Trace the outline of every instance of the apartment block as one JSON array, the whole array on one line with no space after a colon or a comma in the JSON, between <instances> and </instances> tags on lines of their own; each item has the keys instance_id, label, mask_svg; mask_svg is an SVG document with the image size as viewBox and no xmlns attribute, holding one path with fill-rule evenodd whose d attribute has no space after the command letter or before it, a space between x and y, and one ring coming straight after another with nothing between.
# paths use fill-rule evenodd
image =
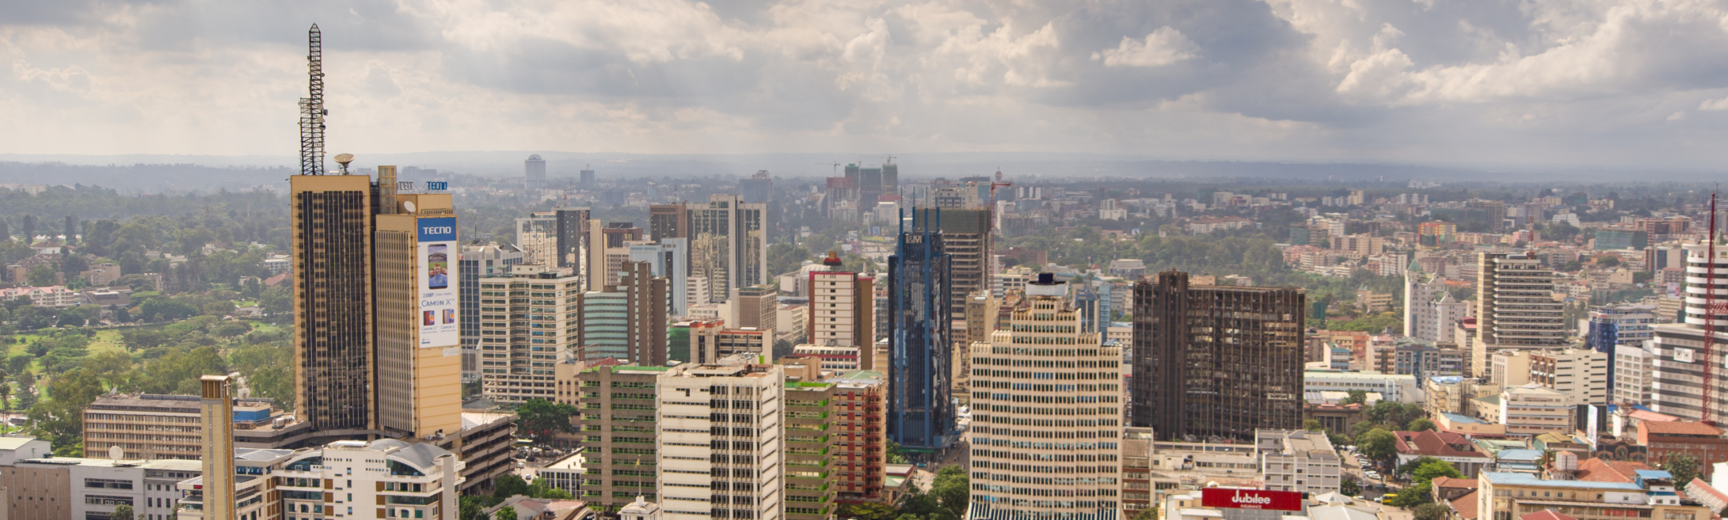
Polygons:
<instances>
[{"instance_id":1,"label":"apartment block","mask_svg":"<svg viewBox=\"0 0 1728 520\"><path fill-rule=\"evenodd\" d=\"M571 362L559 364L559 402L574 405L580 410L579 427L587 472L578 498L597 511L615 512L638 496L657 501L656 399L658 378L666 372L667 368L603 363L596 365Z\"/></svg>"},{"instance_id":2,"label":"apartment block","mask_svg":"<svg viewBox=\"0 0 1728 520\"><path fill-rule=\"evenodd\" d=\"M828 467L788 467L783 464L786 446L783 432L784 377L780 366L743 364L703 365L691 363L672 368L661 374L656 382L657 484L665 520L690 520L722 517L770 520L783 517L794 506L785 501L782 485L789 478L806 478L828 474Z\"/></svg>"},{"instance_id":3,"label":"apartment block","mask_svg":"<svg viewBox=\"0 0 1728 520\"><path fill-rule=\"evenodd\" d=\"M509 277L482 278L480 282L480 336L482 392L487 398L503 403L520 403L532 399L553 399L555 365L563 355L576 351L579 346L579 301L582 293L580 277L539 266L521 266L514 269Z\"/></svg>"},{"instance_id":4,"label":"apartment block","mask_svg":"<svg viewBox=\"0 0 1728 520\"><path fill-rule=\"evenodd\" d=\"M1611 360L1604 352L1588 349L1561 349L1557 350L1547 350L1532 354L1530 358L1530 380L1545 387L1569 396L1575 404L1589 404L1604 406L1609 403L1608 368Z\"/></svg>"},{"instance_id":5,"label":"apartment block","mask_svg":"<svg viewBox=\"0 0 1728 520\"><path fill-rule=\"evenodd\" d=\"M1026 288L1027 300L1014 310L1009 321L991 335L991 342L973 345L972 399L973 417L970 434L972 477L971 518L1063 517L1100 519L1114 518L1120 509L1121 445L1124 418L1120 348L1104 345L1098 332L1081 332L1081 315L1067 300L1067 286L1046 273Z\"/></svg>"},{"instance_id":6,"label":"apartment block","mask_svg":"<svg viewBox=\"0 0 1728 520\"><path fill-rule=\"evenodd\" d=\"M1342 472L1340 458L1325 433L1300 430L1260 430L1255 433L1256 447L1260 457L1260 468L1265 481L1265 489L1317 495L1330 492L1340 492Z\"/></svg>"}]
</instances>

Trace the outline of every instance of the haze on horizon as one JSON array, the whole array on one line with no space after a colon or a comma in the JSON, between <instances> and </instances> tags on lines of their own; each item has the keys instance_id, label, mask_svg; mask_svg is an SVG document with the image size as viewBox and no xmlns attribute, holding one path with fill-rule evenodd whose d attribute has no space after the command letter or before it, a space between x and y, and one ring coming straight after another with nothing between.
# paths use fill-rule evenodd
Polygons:
<instances>
[{"instance_id":1,"label":"haze on horizon","mask_svg":"<svg viewBox=\"0 0 1728 520\"><path fill-rule=\"evenodd\" d=\"M686 0L552 1L461 0L198 2L187 0L26 0L0 3L0 52L12 65L0 78L0 154L291 155L297 151L296 101L306 90L305 37L312 22L323 28L330 150L366 153L502 150L695 154L827 152L1028 152L1128 154L1171 159L1579 165L1715 169L1728 151L1728 2L1720 0L1096 0L1083 3L981 0L691 2Z\"/></svg>"}]
</instances>

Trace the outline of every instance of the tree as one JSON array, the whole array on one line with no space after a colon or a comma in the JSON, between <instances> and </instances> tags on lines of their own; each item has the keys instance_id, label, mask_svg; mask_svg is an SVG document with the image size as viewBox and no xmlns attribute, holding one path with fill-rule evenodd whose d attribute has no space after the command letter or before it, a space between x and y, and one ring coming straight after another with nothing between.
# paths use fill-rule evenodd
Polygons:
<instances>
[{"instance_id":1,"label":"tree","mask_svg":"<svg viewBox=\"0 0 1728 520\"><path fill-rule=\"evenodd\" d=\"M1414 509L1413 516L1414 520L1447 520L1450 516L1450 509L1443 505L1430 503L1418 506Z\"/></svg>"},{"instance_id":2,"label":"tree","mask_svg":"<svg viewBox=\"0 0 1728 520\"><path fill-rule=\"evenodd\" d=\"M5 372L0 372L0 410L10 410L10 405L11 383L7 380Z\"/></svg>"},{"instance_id":3,"label":"tree","mask_svg":"<svg viewBox=\"0 0 1728 520\"><path fill-rule=\"evenodd\" d=\"M792 342L784 339L774 341L771 351L772 360L778 360L785 357L793 355L795 346Z\"/></svg>"},{"instance_id":4,"label":"tree","mask_svg":"<svg viewBox=\"0 0 1728 520\"><path fill-rule=\"evenodd\" d=\"M969 476L962 466L945 466L938 471L931 488L930 495L936 498L938 505L954 518L959 519L965 517L970 498Z\"/></svg>"},{"instance_id":5,"label":"tree","mask_svg":"<svg viewBox=\"0 0 1728 520\"><path fill-rule=\"evenodd\" d=\"M1396 454L1396 439L1393 434L1383 429L1375 428L1357 440L1357 445L1361 454L1377 462L1384 462Z\"/></svg>"},{"instance_id":6,"label":"tree","mask_svg":"<svg viewBox=\"0 0 1728 520\"><path fill-rule=\"evenodd\" d=\"M1158 507L1147 507L1141 510L1134 516L1133 520L1158 520Z\"/></svg>"},{"instance_id":7,"label":"tree","mask_svg":"<svg viewBox=\"0 0 1728 520\"><path fill-rule=\"evenodd\" d=\"M1325 430L1325 428L1318 419L1308 419L1303 422L1302 429L1308 431L1314 431L1316 432Z\"/></svg>"},{"instance_id":8,"label":"tree","mask_svg":"<svg viewBox=\"0 0 1728 520\"><path fill-rule=\"evenodd\" d=\"M459 496L459 520L484 520L484 516L482 500L479 496Z\"/></svg>"},{"instance_id":9,"label":"tree","mask_svg":"<svg viewBox=\"0 0 1728 520\"><path fill-rule=\"evenodd\" d=\"M1672 475L1677 488L1683 490L1698 474L1699 462L1697 458L1685 453L1678 453L1668 456L1661 467Z\"/></svg>"},{"instance_id":10,"label":"tree","mask_svg":"<svg viewBox=\"0 0 1728 520\"><path fill-rule=\"evenodd\" d=\"M134 520L134 511L131 505L122 504L117 506L114 511L110 516L111 520Z\"/></svg>"},{"instance_id":11,"label":"tree","mask_svg":"<svg viewBox=\"0 0 1728 520\"><path fill-rule=\"evenodd\" d=\"M1409 422L1407 429L1409 431L1428 431L1435 430L1436 426L1433 421L1427 418L1417 418Z\"/></svg>"},{"instance_id":12,"label":"tree","mask_svg":"<svg viewBox=\"0 0 1728 520\"><path fill-rule=\"evenodd\" d=\"M1348 396L1344 399L1340 401L1340 405L1359 404L1366 404L1367 392L1364 390L1356 389L1348 391Z\"/></svg>"},{"instance_id":13,"label":"tree","mask_svg":"<svg viewBox=\"0 0 1728 520\"><path fill-rule=\"evenodd\" d=\"M897 513L891 505L872 502L842 504L838 510L838 517L860 520L895 520Z\"/></svg>"},{"instance_id":14,"label":"tree","mask_svg":"<svg viewBox=\"0 0 1728 520\"><path fill-rule=\"evenodd\" d=\"M78 218L74 215L66 215L64 222L64 228L65 242L70 244L74 242L78 233L79 223Z\"/></svg>"},{"instance_id":15,"label":"tree","mask_svg":"<svg viewBox=\"0 0 1728 520\"><path fill-rule=\"evenodd\" d=\"M1409 509L1432 502L1431 491L1431 484L1426 482L1419 484L1405 487L1399 491L1391 502L1392 506Z\"/></svg>"},{"instance_id":16,"label":"tree","mask_svg":"<svg viewBox=\"0 0 1728 520\"><path fill-rule=\"evenodd\" d=\"M528 496L531 492L528 483L518 476L513 474L505 474L494 479L494 498L498 500L503 500L513 496L519 495Z\"/></svg>"},{"instance_id":17,"label":"tree","mask_svg":"<svg viewBox=\"0 0 1728 520\"><path fill-rule=\"evenodd\" d=\"M56 280L55 271L47 265L36 265L27 271L26 277L30 284L35 287L46 287L56 285Z\"/></svg>"},{"instance_id":18,"label":"tree","mask_svg":"<svg viewBox=\"0 0 1728 520\"><path fill-rule=\"evenodd\" d=\"M576 431L570 422L570 418L580 412L573 406L541 399L532 399L517 407L517 428L538 440L559 433L568 433Z\"/></svg>"},{"instance_id":19,"label":"tree","mask_svg":"<svg viewBox=\"0 0 1728 520\"><path fill-rule=\"evenodd\" d=\"M1418 466L1409 473L1413 481L1422 484L1426 484L1439 477L1462 478L1463 476L1451 463L1439 460L1432 460Z\"/></svg>"},{"instance_id":20,"label":"tree","mask_svg":"<svg viewBox=\"0 0 1728 520\"><path fill-rule=\"evenodd\" d=\"M1359 484L1352 478L1344 478L1341 484L1341 493L1347 496L1359 496L1361 492Z\"/></svg>"},{"instance_id":21,"label":"tree","mask_svg":"<svg viewBox=\"0 0 1728 520\"><path fill-rule=\"evenodd\" d=\"M516 520L518 517L516 510L511 506L504 506L495 512L493 515L493 520Z\"/></svg>"},{"instance_id":22,"label":"tree","mask_svg":"<svg viewBox=\"0 0 1728 520\"><path fill-rule=\"evenodd\" d=\"M904 456L903 448L896 442L892 440L886 441L887 446L885 450L885 457L888 463L895 464L904 464L908 463L908 459Z\"/></svg>"}]
</instances>

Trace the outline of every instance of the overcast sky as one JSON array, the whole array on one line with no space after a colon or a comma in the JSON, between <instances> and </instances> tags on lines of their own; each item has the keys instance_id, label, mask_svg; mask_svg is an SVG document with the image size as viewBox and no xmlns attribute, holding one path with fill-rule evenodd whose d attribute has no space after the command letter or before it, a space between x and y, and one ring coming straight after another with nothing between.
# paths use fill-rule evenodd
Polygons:
<instances>
[{"instance_id":1,"label":"overcast sky","mask_svg":"<svg viewBox=\"0 0 1728 520\"><path fill-rule=\"evenodd\" d=\"M1728 156L1728 0L893 0L691 2L679 0L157 0L0 0L0 54L11 66L0 73L0 153L290 155L297 153L296 100L305 94L305 30L315 21L323 30L331 153L499 150L644 153L1021 151L1126 153L1161 158L1505 164L1568 164L1718 168Z\"/></svg>"}]
</instances>

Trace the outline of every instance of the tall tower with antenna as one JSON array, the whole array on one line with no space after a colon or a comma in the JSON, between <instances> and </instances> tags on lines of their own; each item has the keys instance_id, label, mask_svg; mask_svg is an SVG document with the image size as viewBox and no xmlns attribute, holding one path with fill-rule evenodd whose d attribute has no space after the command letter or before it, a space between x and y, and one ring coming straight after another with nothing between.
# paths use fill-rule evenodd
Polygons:
<instances>
[{"instance_id":1,"label":"tall tower with antenna","mask_svg":"<svg viewBox=\"0 0 1728 520\"><path fill-rule=\"evenodd\" d=\"M309 97L300 99L301 113L299 123L301 146L301 175L322 175L325 171L323 162L325 153L324 144L324 117L328 114L323 105L323 75L321 65L321 33L317 25L313 23L308 34Z\"/></svg>"}]
</instances>

